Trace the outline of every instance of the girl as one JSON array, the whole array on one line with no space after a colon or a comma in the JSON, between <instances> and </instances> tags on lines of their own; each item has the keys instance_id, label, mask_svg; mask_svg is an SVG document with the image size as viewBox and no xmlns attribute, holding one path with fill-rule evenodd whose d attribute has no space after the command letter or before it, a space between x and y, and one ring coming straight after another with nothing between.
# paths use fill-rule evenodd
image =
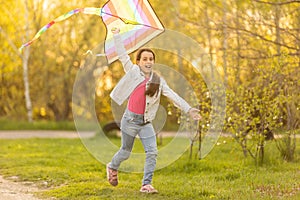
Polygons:
<instances>
[{"instance_id":1,"label":"girl","mask_svg":"<svg viewBox=\"0 0 300 200\"><path fill-rule=\"evenodd\" d=\"M126 73L113 90L110 96L114 101L120 105L128 98L127 108L121 120L121 131L122 135L121 147L118 152L114 155L110 163L107 164L107 177L110 184L116 186L118 183L117 171L122 161L128 159L132 150L136 134L140 137L142 143L146 154L146 158L144 168L144 174L141 187L140 192L155 193L159 192L151 185L156 164L157 150L156 135L151 122L153 120L158 109L161 94L167 97L179 108L190 115L195 120L200 120L199 110L191 107L188 103L172 90L170 89L165 80L151 69L155 62L155 53L150 49L140 49L137 54L136 59L136 64L133 64L127 54L118 28L112 28L117 53Z\"/></svg>"}]
</instances>

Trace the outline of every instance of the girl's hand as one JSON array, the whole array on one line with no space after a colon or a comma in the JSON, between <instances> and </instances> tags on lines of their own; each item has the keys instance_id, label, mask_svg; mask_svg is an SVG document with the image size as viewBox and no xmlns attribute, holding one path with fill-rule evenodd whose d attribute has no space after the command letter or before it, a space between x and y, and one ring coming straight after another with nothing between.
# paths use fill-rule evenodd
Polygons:
<instances>
[{"instance_id":1,"label":"girl's hand","mask_svg":"<svg viewBox=\"0 0 300 200\"><path fill-rule=\"evenodd\" d=\"M120 29L116 27L113 27L111 30L112 33L115 34L119 33L120 31Z\"/></svg>"},{"instance_id":2,"label":"girl's hand","mask_svg":"<svg viewBox=\"0 0 300 200\"><path fill-rule=\"evenodd\" d=\"M201 115L198 113L201 111L195 108L191 108L188 113L189 113L190 117L194 120L201 120Z\"/></svg>"}]
</instances>

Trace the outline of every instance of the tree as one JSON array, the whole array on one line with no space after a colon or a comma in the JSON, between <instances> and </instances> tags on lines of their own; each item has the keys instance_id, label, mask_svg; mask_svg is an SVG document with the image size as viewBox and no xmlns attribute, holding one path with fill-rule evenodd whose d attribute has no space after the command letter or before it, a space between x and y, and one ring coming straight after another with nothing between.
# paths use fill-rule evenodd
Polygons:
<instances>
[{"instance_id":1,"label":"tree","mask_svg":"<svg viewBox=\"0 0 300 200\"><path fill-rule=\"evenodd\" d=\"M22 60L23 74L24 94L26 104L27 114L27 119L30 123L31 122L33 121L32 114L32 104L30 94L29 78L28 73L28 65L30 54L30 48L25 49L23 53L18 52L18 48L8 33L0 26L0 30L2 34L11 48L14 52L14 54ZM29 15L29 7L28 2L27 0L24 2L25 14L24 12L25 25L24 30L25 28L25 39L24 41L29 39L30 30L29 29L29 19L28 21ZM11 21L15 20L11 18L13 16L10 16L10 21ZM8 9L5 4L4 8Z\"/></svg>"},{"instance_id":2,"label":"tree","mask_svg":"<svg viewBox=\"0 0 300 200\"><path fill-rule=\"evenodd\" d=\"M234 134L238 135L237 141L240 143L245 155L250 153L258 162L263 162L263 152L266 132L266 126L273 131L280 127L288 130L292 127L298 127L297 123L298 117L295 113L298 104L290 103L284 103L283 99L292 96L294 100L299 97L298 89L294 87L296 85L295 78L299 81L299 69L294 67L299 65L299 15L297 17L299 1L262 1L258 0L248 1L231 0L231 1L214 0L214 1L204 1L196 3L192 8L186 3L178 4L182 7L176 9L176 16L181 20L183 24L188 24L191 30L197 29L202 31L196 39L206 45L211 53L213 48L215 52L213 59L217 66L222 66L222 73L227 86L228 98L228 110L229 124ZM249 141L253 142L255 148L253 150L249 145ZM286 96L280 99L277 95L281 93ZM288 85L284 80L292 80ZM292 122L293 126L289 125L287 121ZM278 116L285 120L279 121ZM207 43L203 42L206 38ZM253 131L250 134L249 129Z\"/></svg>"}]
</instances>

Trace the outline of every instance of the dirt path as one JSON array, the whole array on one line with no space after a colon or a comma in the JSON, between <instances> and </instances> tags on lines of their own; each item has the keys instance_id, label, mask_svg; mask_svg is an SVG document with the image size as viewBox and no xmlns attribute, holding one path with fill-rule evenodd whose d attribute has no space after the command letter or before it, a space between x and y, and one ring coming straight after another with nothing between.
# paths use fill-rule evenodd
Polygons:
<instances>
[{"instance_id":1,"label":"dirt path","mask_svg":"<svg viewBox=\"0 0 300 200\"><path fill-rule=\"evenodd\" d=\"M58 131L40 130L36 130L32 131L28 130L18 130L16 131L0 131L0 139L17 139L36 138L79 138L79 134L75 131ZM95 133L93 132L82 132L84 133L80 133L80 137L90 137L94 136Z\"/></svg>"},{"instance_id":2,"label":"dirt path","mask_svg":"<svg viewBox=\"0 0 300 200\"><path fill-rule=\"evenodd\" d=\"M28 182L17 182L17 177L12 177L9 179L4 179L1 175L0 177L0 199L3 200L38 200L40 199L36 197L35 198L34 193L40 191L40 189L32 183Z\"/></svg>"}]
</instances>

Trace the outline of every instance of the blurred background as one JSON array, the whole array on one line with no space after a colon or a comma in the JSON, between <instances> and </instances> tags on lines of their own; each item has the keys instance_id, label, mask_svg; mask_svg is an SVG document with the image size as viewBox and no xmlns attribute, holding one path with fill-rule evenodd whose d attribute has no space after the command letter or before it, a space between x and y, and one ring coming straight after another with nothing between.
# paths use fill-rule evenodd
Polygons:
<instances>
[{"instance_id":1,"label":"blurred background","mask_svg":"<svg viewBox=\"0 0 300 200\"><path fill-rule=\"evenodd\" d=\"M288 1L280 2L276 0L263 1L259 0L188 0L184 1L174 0L159 1L155 0L149 1L165 28L181 32L198 42L205 50L212 60L211 70L219 73L226 88L226 126L223 132L229 132L242 137L244 133L259 134L258 139L269 130L284 133L299 129L300 109L300 12L298 1ZM85 53L104 41L107 32L100 16L78 14L62 22L55 24L21 54L18 49L22 44L32 39L39 29L57 17L73 9L83 7L101 7L107 2L103 0L93 1L84 1L74 0L61 2L56 0L1 0L0 35L1 46L0 51L0 118L2 129L8 126L16 126L20 122L70 122L72 128L72 91L76 74L83 64L86 57ZM176 55L158 51L157 55L160 63L166 63L185 77L193 88L200 102L196 105L200 108L205 120L209 120L210 104L209 92L202 78L193 68L189 62ZM101 118L103 123L107 123L113 119L109 94L114 86L123 74L119 61L102 71L99 80L95 72L96 88L96 107L97 117ZM169 113L178 113L177 109L166 100L162 98L162 103ZM178 115L169 115L168 120L178 122Z\"/></svg>"}]
</instances>

